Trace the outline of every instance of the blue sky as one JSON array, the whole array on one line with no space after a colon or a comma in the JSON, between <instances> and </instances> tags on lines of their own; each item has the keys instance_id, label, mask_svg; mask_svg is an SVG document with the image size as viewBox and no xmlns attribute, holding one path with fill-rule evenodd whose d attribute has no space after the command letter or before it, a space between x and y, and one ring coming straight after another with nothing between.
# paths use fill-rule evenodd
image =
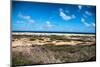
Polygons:
<instances>
[{"instance_id":1,"label":"blue sky","mask_svg":"<svg viewBox=\"0 0 100 67\"><path fill-rule=\"evenodd\" d=\"M79 5L63 4L56 4L44 3L30 2L14 1L13 0L12 7L12 31L47 31L52 32L50 31L59 32L73 32L90 33L95 33L96 21L96 7L94 6L83 5Z\"/></svg>"}]
</instances>

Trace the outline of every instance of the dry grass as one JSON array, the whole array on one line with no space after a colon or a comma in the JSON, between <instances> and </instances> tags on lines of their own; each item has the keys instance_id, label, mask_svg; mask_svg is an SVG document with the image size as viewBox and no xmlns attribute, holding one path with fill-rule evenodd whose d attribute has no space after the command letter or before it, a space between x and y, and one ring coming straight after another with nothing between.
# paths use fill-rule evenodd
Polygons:
<instances>
[{"instance_id":1,"label":"dry grass","mask_svg":"<svg viewBox=\"0 0 100 67\"><path fill-rule=\"evenodd\" d=\"M29 65L34 64L32 65L39 64L46 64L59 63L80 62L95 61L96 59L96 49L95 34L94 36L86 35L65 35L67 36L63 35L59 35L61 36L55 35L50 35L46 36L42 35L41 36L37 35L13 35L12 42L12 58L13 66L24 65Z\"/></svg>"},{"instance_id":2,"label":"dry grass","mask_svg":"<svg viewBox=\"0 0 100 67\"><path fill-rule=\"evenodd\" d=\"M53 46L55 45L51 46L53 45L45 46L47 45L41 46L34 45L30 47L28 46L29 47L24 46L26 47L17 47L13 48L13 52L12 55L13 53L12 57L13 65L27 65L34 64L32 65L39 64L44 64L59 63L74 62L82 62L93 61L97 60L95 59L96 57L96 52L95 54L96 50L95 52L95 46L64 46L66 45L58 46Z\"/></svg>"},{"instance_id":3,"label":"dry grass","mask_svg":"<svg viewBox=\"0 0 100 67\"><path fill-rule=\"evenodd\" d=\"M75 36L63 36L65 35L61 36L53 35L46 36L32 35L18 35L20 36L16 35L13 35L12 45L13 47L20 46L29 46L34 44L35 45L47 45L45 44L50 45L48 44L53 45L93 45L94 44L95 46L95 36L86 36L88 35L84 36L86 35L82 36L77 35Z\"/></svg>"}]
</instances>

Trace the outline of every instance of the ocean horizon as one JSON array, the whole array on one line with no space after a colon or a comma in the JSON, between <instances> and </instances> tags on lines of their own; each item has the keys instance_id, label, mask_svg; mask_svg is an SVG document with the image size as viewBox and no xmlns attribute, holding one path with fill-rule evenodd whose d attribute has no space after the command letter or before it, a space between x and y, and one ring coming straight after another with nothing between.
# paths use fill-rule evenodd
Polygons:
<instances>
[{"instance_id":1,"label":"ocean horizon","mask_svg":"<svg viewBox=\"0 0 100 67\"><path fill-rule=\"evenodd\" d=\"M50 33L63 34L95 34L97 33L85 32L64 32L52 31L11 31L15 33L17 32L18 33L24 33L22 32L27 33Z\"/></svg>"}]
</instances>

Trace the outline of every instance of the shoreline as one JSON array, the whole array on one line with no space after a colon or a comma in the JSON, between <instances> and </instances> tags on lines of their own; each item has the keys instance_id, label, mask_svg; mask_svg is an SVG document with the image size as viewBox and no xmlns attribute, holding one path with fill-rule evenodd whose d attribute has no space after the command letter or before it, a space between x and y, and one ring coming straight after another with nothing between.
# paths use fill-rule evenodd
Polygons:
<instances>
[{"instance_id":1,"label":"shoreline","mask_svg":"<svg viewBox=\"0 0 100 67\"><path fill-rule=\"evenodd\" d=\"M12 32L12 35L71 35L69 36L73 35L84 36L96 36L96 34L80 34L68 33L41 33L29 32Z\"/></svg>"}]
</instances>

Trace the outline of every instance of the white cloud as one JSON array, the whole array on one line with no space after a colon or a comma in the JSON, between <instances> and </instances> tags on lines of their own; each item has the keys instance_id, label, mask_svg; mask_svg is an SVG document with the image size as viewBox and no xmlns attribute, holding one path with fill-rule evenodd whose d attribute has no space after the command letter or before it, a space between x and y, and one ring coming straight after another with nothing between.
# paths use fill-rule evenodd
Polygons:
<instances>
[{"instance_id":1,"label":"white cloud","mask_svg":"<svg viewBox=\"0 0 100 67\"><path fill-rule=\"evenodd\" d=\"M63 12L63 9L61 8L60 7L59 11ZM67 10L64 11L67 13L69 13L69 11Z\"/></svg>"},{"instance_id":2,"label":"white cloud","mask_svg":"<svg viewBox=\"0 0 100 67\"><path fill-rule=\"evenodd\" d=\"M83 9L82 8L82 6L80 5L78 5L79 10Z\"/></svg>"},{"instance_id":3,"label":"white cloud","mask_svg":"<svg viewBox=\"0 0 100 67\"><path fill-rule=\"evenodd\" d=\"M84 18L81 18L81 22L86 26L89 27L90 25L90 24L86 22Z\"/></svg>"},{"instance_id":4,"label":"white cloud","mask_svg":"<svg viewBox=\"0 0 100 67\"><path fill-rule=\"evenodd\" d=\"M27 20L31 18L31 17L26 15L22 15L22 13L19 13L18 16L23 19L26 19Z\"/></svg>"},{"instance_id":5,"label":"white cloud","mask_svg":"<svg viewBox=\"0 0 100 67\"><path fill-rule=\"evenodd\" d=\"M86 14L90 16L92 15L92 13L88 11L85 11L85 15Z\"/></svg>"},{"instance_id":6,"label":"white cloud","mask_svg":"<svg viewBox=\"0 0 100 67\"><path fill-rule=\"evenodd\" d=\"M76 15L72 15L70 16L68 15L63 12L63 9L60 8L59 10L60 14L59 14L62 19L68 21L66 20L70 20L76 17L74 16Z\"/></svg>"},{"instance_id":7,"label":"white cloud","mask_svg":"<svg viewBox=\"0 0 100 67\"><path fill-rule=\"evenodd\" d=\"M45 27L48 28L52 28L53 26L50 21L46 21L46 23Z\"/></svg>"},{"instance_id":8,"label":"white cloud","mask_svg":"<svg viewBox=\"0 0 100 67\"><path fill-rule=\"evenodd\" d=\"M28 20L29 23L33 23L36 22L32 19Z\"/></svg>"},{"instance_id":9,"label":"white cloud","mask_svg":"<svg viewBox=\"0 0 100 67\"><path fill-rule=\"evenodd\" d=\"M87 23L84 18L81 18L81 22L86 26L92 28L90 27L95 28L96 27L95 23L90 23L92 24Z\"/></svg>"},{"instance_id":10,"label":"white cloud","mask_svg":"<svg viewBox=\"0 0 100 67\"><path fill-rule=\"evenodd\" d=\"M71 18L71 16L67 16L64 12L60 12L60 17L61 15L62 19L66 20L70 20Z\"/></svg>"},{"instance_id":11,"label":"white cloud","mask_svg":"<svg viewBox=\"0 0 100 67\"><path fill-rule=\"evenodd\" d=\"M32 19L31 16L27 15L24 15L20 12L18 15L18 17L22 19L22 20L26 20L26 22L32 23L32 24L36 21ZM20 22L22 21L17 21Z\"/></svg>"}]
</instances>

